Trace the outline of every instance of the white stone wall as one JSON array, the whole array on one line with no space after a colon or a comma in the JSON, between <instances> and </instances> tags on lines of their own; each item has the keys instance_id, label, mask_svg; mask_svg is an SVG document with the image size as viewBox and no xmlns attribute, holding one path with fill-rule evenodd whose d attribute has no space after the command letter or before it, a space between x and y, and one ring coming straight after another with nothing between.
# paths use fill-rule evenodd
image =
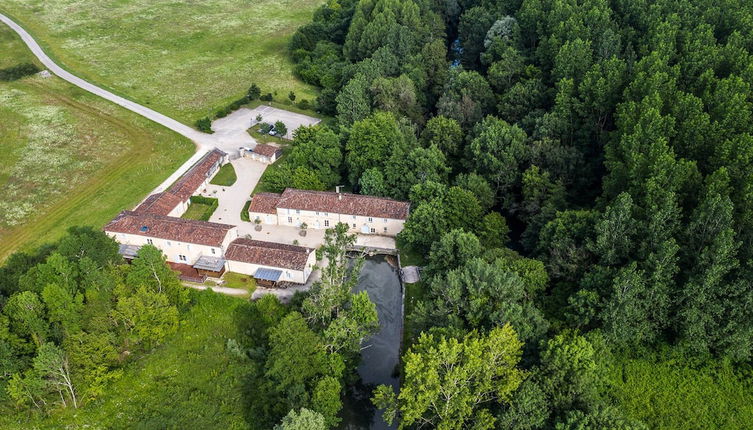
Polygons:
<instances>
[{"instance_id":1,"label":"white stone wall","mask_svg":"<svg viewBox=\"0 0 753 430\"><path fill-rule=\"evenodd\" d=\"M278 216L275 214L261 213L253 212L249 212L249 218L251 222L258 218L261 220L263 225L278 225Z\"/></svg>"}]
</instances>

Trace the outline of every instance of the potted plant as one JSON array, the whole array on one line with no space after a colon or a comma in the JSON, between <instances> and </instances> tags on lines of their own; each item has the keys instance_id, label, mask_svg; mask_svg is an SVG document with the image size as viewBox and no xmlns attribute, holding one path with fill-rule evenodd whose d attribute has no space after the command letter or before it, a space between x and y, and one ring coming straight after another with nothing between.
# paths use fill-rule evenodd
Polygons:
<instances>
[{"instance_id":1,"label":"potted plant","mask_svg":"<svg viewBox=\"0 0 753 430\"><path fill-rule=\"evenodd\" d=\"M262 229L262 222L260 218L258 216L254 221L255 227L254 227L256 231L261 231Z\"/></svg>"},{"instance_id":2,"label":"potted plant","mask_svg":"<svg viewBox=\"0 0 753 430\"><path fill-rule=\"evenodd\" d=\"M305 237L307 233L307 230L308 226L305 222L300 224L300 228L299 235L303 237Z\"/></svg>"}]
</instances>

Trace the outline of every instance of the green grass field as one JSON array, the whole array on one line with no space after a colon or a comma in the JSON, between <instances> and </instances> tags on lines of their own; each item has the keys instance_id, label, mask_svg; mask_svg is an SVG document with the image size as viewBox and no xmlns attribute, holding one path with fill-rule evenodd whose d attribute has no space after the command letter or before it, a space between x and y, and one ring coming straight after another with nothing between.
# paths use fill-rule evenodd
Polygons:
<instances>
[{"instance_id":1,"label":"green grass field","mask_svg":"<svg viewBox=\"0 0 753 430\"><path fill-rule=\"evenodd\" d=\"M71 225L89 225L100 227L120 211L136 204L194 152L194 146L190 141L139 116L83 91L55 77L45 78L34 76L11 82L0 82L0 215L0 261L14 250L32 248L44 242L56 239ZM14 32L0 24L0 68L34 60Z\"/></svg>"},{"instance_id":2,"label":"green grass field","mask_svg":"<svg viewBox=\"0 0 753 430\"><path fill-rule=\"evenodd\" d=\"M200 203L192 202L189 206L185 213L180 217L184 219L199 220L203 220L211 216L215 209L208 205Z\"/></svg>"},{"instance_id":3,"label":"green grass field","mask_svg":"<svg viewBox=\"0 0 753 430\"><path fill-rule=\"evenodd\" d=\"M237 176L234 168L232 164L228 163L223 165L217 173L210 182L212 184L224 186L230 186L234 184L237 180Z\"/></svg>"},{"instance_id":4,"label":"green grass field","mask_svg":"<svg viewBox=\"0 0 753 430\"><path fill-rule=\"evenodd\" d=\"M663 430L686 429L749 429L753 419L753 374L749 366L735 368L727 363L706 364L691 368L683 358L643 359L615 358L614 362L608 365L609 394L626 414L647 424L649 428Z\"/></svg>"},{"instance_id":5,"label":"green grass field","mask_svg":"<svg viewBox=\"0 0 753 430\"><path fill-rule=\"evenodd\" d=\"M235 288L248 290L249 294L253 293L256 288L256 283L255 279L251 276L238 273L234 272L226 272L223 276L225 283L225 287L231 288Z\"/></svg>"},{"instance_id":6,"label":"green grass field","mask_svg":"<svg viewBox=\"0 0 753 430\"><path fill-rule=\"evenodd\" d=\"M182 317L179 331L154 351L133 361L124 368L121 377L109 384L101 398L78 409L68 409L55 412L46 419L19 414L0 413L0 428L44 428L151 429L161 428L184 429L244 429L249 427L244 420L241 387L248 364L226 352L226 341L235 336L234 309L244 300L210 292L192 292L197 303Z\"/></svg>"},{"instance_id":7,"label":"green grass field","mask_svg":"<svg viewBox=\"0 0 753 430\"><path fill-rule=\"evenodd\" d=\"M310 21L313 11L325 0L198 0L187 2L160 0L104 0L100 1L70 0L4 0L0 6L0 10L20 22L58 63L84 78L183 122L189 124L240 97L254 81L264 93L272 92L278 100L286 100L289 92L294 91L300 99L315 100L315 90L294 77L286 43L296 28Z\"/></svg>"}]
</instances>

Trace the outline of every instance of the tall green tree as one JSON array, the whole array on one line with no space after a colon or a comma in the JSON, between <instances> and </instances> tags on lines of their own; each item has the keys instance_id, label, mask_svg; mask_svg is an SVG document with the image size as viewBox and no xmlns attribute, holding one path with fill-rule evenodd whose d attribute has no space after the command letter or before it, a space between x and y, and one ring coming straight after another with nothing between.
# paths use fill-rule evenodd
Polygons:
<instances>
[{"instance_id":1,"label":"tall green tree","mask_svg":"<svg viewBox=\"0 0 753 430\"><path fill-rule=\"evenodd\" d=\"M385 418L388 423L394 423L399 417L399 428L403 429L413 425L427 425L439 429L473 428L478 429L494 429L495 419L490 410L497 403L507 403L524 378L524 371L518 368L522 344L518 339L515 332L509 325L492 329L486 336L472 331L461 339L449 338L424 333L405 355L405 378L399 394L395 394L390 387L383 385L377 387L373 400L377 407L386 409Z\"/></svg>"}]
</instances>

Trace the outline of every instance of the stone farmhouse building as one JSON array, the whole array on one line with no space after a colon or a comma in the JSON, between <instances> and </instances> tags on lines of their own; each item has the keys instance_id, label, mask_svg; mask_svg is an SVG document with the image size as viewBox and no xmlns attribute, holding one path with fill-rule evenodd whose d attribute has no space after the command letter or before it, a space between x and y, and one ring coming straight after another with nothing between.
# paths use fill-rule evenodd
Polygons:
<instances>
[{"instance_id":1,"label":"stone farmhouse building","mask_svg":"<svg viewBox=\"0 0 753 430\"><path fill-rule=\"evenodd\" d=\"M229 161L226 153L215 149L202 158L165 191L151 195L132 211L123 211L104 227L104 231L120 244L120 253L127 259L134 259L143 245L151 245L160 249L173 269L180 271L184 280L202 280L206 277L220 277L226 270L254 276L261 285L277 285L281 283L306 283L316 264L314 248L241 238L237 226L226 224L180 218L188 208L191 196L200 193L224 163ZM260 193L253 197L248 210L251 220L258 219L264 224L299 227L304 224L315 229L327 229L341 222L349 225L351 232L395 236L402 230L409 213L409 203L384 198L336 192L308 191L288 188L282 194ZM270 156L278 157L276 152Z\"/></svg>"},{"instance_id":2,"label":"stone farmhouse building","mask_svg":"<svg viewBox=\"0 0 753 430\"><path fill-rule=\"evenodd\" d=\"M402 230L409 213L409 203L385 198L336 192L311 191L288 188L282 194L270 193L258 193L252 198L248 211L251 220L259 220L262 224L300 227L304 222L309 228L322 229L333 227L340 222L348 224L352 233L395 236Z\"/></svg>"},{"instance_id":3,"label":"stone farmhouse building","mask_svg":"<svg viewBox=\"0 0 753 430\"><path fill-rule=\"evenodd\" d=\"M153 194L148 197L133 211L137 213L148 213L176 217L182 216L190 204L190 197L197 193L201 188L206 187L211 179L221 166L229 160L226 152L215 149L208 153L164 192Z\"/></svg>"},{"instance_id":4,"label":"stone farmhouse building","mask_svg":"<svg viewBox=\"0 0 753 430\"><path fill-rule=\"evenodd\" d=\"M213 150L207 154L165 191L151 195L132 211L123 211L104 227L104 231L120 244L120 253L127 259L133 259L143 245L152 245L161 250L172 267L184 274L191 273L196 276L182 276L191 279L201 276L220 277L226 269L257 277L262 282L273 285L279 282L305 283L309 276L315 263L315 250L298 246L259 241L253 241L253 245L248 244L246 239L239 239L238 228L232 225L180 218L190 205L190 197L205 187L222 165L228 161L227 154L219 150ZM227 259L225 255L229 252L239 260Z\"/></svg>"},{"instance_id":5,"label":"stone farmhouse building","mask_svg":"<svg viewBox=\"0 0 753 430\"><path fill-rule=\"evenodd\" d=\"M228 248L225 254L228 270L240 273L253 274L260 286L282 282L305 283L312 271L316 263L316 259L314 249L291 245L240 238L233 241Z\"/></svg>"}]
</instances>

